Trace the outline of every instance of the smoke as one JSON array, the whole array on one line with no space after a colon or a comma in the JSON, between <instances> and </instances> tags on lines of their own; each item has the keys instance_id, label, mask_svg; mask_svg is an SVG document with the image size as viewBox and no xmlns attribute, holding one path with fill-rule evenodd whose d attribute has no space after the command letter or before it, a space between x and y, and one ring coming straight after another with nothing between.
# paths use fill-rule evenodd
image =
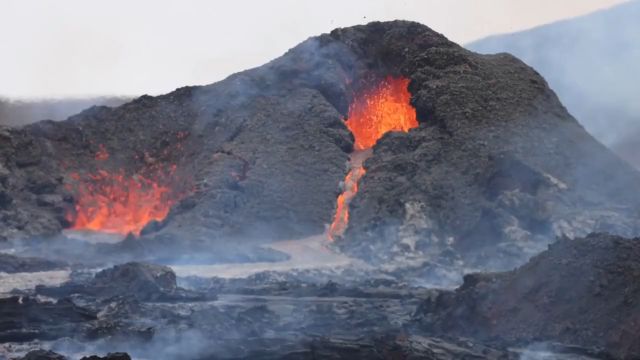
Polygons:
<instances>
[{"instance_id":1,"label":"smoke","mask_svg":"<svg viewBox=\"0 0 640 360\"><path fill-rule=\"evenodd\" d=\"M235 75L218 84L197 88L186 88L164 97L181 105L156 105L150 97L141 98L125 108L139 117L141 138L155 139L153 127L171 113L171 122L184 121L185 127L194 129L194 141L179 160L203 171L196 174L201 198L182 204L163 226L138 239L130 238L115 244L90 244L66 237L23 245L25 253L87 262L78 266L93 266L152 257L152 261L190 264L240 261L297 260L275 249L267 250L256 245L281 235L274 231L285 228L286 235L307 234L322 227L321 220L312 222L299 214L312 214L311 219L328 219L334 204L335 185L343 174L341 168L345 155L345 130L340 118L349 97L345 84L362 70L351 56L348 49L323 47L320 41L312 39L291 51L289 57L278 59L264 67ZM427 149L389 173L409 174L412 166L430 166L427 177L414 181L419 191L388 202L400 204L400 221L382 232L389 241L376 248L373 242L361 241L362 246L395 261L376 272L353 267L340 272L323 271L302 273L311 279L305 283L294 276L278 283L284 286L267 290L280 295L294 286L320 288L325 278L333 282L320 290L334 296L344 284L365 288L391 283L395 290L410 291L409 287L450 287L459 284L462 275L473 267L483 270L513 268L546 245L558 223L569 223L565 229L586 231L601 218L600 207L575 206L585 215L575 219L574 208L563 207L574 199L563 192L585 193L591 198L591 188L603 183L580 145L567 145L567 159L574 159L586 168L568 168L559 156L558 164L546 165L545 153L537 150L558 145L530 139L548 139L548 128L526 132L526 138L517 138L515 128L502 127L500 132L474 133L477 138L498 134L492 141L513 141L498 149L521 148L520 154L539 154L523 157L487 151L487 161L476 164L481 170L469 176L467 158L466 153L451 151L458 145L436 142L439 147ZM81 346L81 352L127 351L137 358L163 359L192 358L232 353L253 341L253 347L278 344L276 335L353 333L354 324L395 331L410 309L384 299L385 311L379 312L377 300L309 301L258 299L266 304L223 305L227 297L214 306L177 304L145 306L126 314L127 303L112 325L123 326L120 336L147 334L155 329L150 339L134 340L115 338ZM138 142L127 141L128 150L117 141L106 144L118 148L124 159L152 142L147 140ZM271 284L267 272L257 275L253 288ZM460 186L461 191L451 200L437 195L455 192L452 186L444 189L440 184ZM414 161L452 153L451 161ZM556 133L576 131L573 123L552 128ZM599 171L605 174L616 173L616 163L607 158L593 162L612 165L612 171ZM466 242L454 250L454 229ZM465 225L464 211L473 222L464 232L457 230ZM620 181L635 180L635 175L617 173ZM321 257L318 251L303 259L306 264ZM64 344L52 348L68 353L75 351ZM152 106L159 116L143 117ZM607 191L622 187L609 181ZM246 241L252 236L260 238L255 245ZM396 137L396 147L409 139ZM453 224L447 229L438 229L438 224ZM469 207L469 203L481 204L477 209ZM108 124L117 115L100 122ZM532 117L521 123L536 123ZM244 236L225 237L236 232ZM317 163L330 165L315 169ZM94 128L95 135L105 129ZM466 191L477 186L476 193ZM429 139L439 140L438 133ZM189 98L184 106L182 96ZM290 343L300 342L296 336Z\"/></svg>"},{"instance_id":2,"label":"smoke","mask_svg":"<svg viewBox=\"0 0 640 360\"><path fill-rule=\"evenodd\" d=\"M79 112L92 106L118 106L130 100L128 97L99 97L95 98L80 98L31 100L13 100L0 98L0 126L22 126L42 120L54 120L59 121Z\"/></svg>"},{"instance_id":3,"label":"smoke","mask_svg":"<svg viewBox=\"0 0 640 360\"><path fill-rule=\"evenodd\" d=\"M193 329L186 329L166 328L158 327L162 329L155 333L151 341L142 341L138 340L124 339L101 341L85 344L84 354L89 354L114 352L114 349L131 354L134 359L147 359L168 360L181 358L184 359L198 359L204 356L213 354L217 350L212 343L211 338L201 331ZM68 353L68 349L54 345L54 351L59 351Z\"/></svg>"},{"instance_id":4,"label":"smoke","mask_svg":"<svg viewBox=\"0 0 640 360\"><path fill-rule=\"evenodd\" d=\"M568 360L575 359L593 359L610 358L609 354L590 349L583 349L573 346L549 342L536 342L528 345L522 349L515 350L519 355L518 360L560 360L564 359Z\"/></svg>"},{"instance_id":5,"label":"smoke","mask_svg":"<svg viewBox=\"0 0 640 360\"><path fill-rule=\"evenodd\" d=\"M630 152L619 147L635 140L640 132L640 104L637 100L637 95L640 91L640 85L637 80L640 76L640 26L637 20L640 16L640 1L632 1L610 9L512 34L494 36L465 45L471 50L483 53L509 52L520 58L542 74L567 108L592 135L630 161L640 165Z\"/></svg>"}]
</instances>

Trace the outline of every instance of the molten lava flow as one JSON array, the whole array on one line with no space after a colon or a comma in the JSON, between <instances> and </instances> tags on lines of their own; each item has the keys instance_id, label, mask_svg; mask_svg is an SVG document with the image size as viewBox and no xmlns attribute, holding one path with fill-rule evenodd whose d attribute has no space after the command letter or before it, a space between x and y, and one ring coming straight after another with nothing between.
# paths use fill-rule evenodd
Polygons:
<instances>
[{"instance_id":1,"label":"molten lava flow","mask_svg":"<svg viewBox=\"0 0 640 360\"><path fill-rule=\"evenodd\" d=\"M341 235L347 227L349 216L348 206L352 198L354 197L358 190L358 183L360 179L366 172L362 164L371 154L371 150L362 150L351 153L350 164L350 169L345 178L343 185L343 191L339 196L337 200L336 211L334 219L329 229L329 236L332 240L335 235Z\"/></svg>"},{"instance_id":2,"label":"molten lava flow","mask_svg":"<svg viewBox=\"0 0 640 360\"><path fill-rule=\"evenodd\" d=\"M409 79L388 77L375 86L357 95L350 106L346 125L355 137L355 150L350 157L350 170L344 180L343 191L337 199L336 212L328 234L331 240L343 234L348 224L349 218L349 204L358 191L358 182L366 171L363 166L364 161L371 156L371 149L384 134L391 131L407 131L418 126L416 111L410 104L411 95L408 90Z\"/></svg>"},{"instance_id":3,"label":"molten lava flow","mask_svg":"<svg viewBox=\"0 0 640 360\"><path fill-rule=\"evenodd\" d=\"M109 233L127 234L132 233L139 235L144 226L153 220L162 221L167 215L170 209L180 198L170 187L162 185L142 175L127 176L122 170L112 173L100 170L93 174L82 176L76 173L71 174L71 178L76 181L75 187L70 188L75 194L76 201L75 208L75 214L69 217L73 224L72 229L99 231Z\"/></svg>"}]
</instances>

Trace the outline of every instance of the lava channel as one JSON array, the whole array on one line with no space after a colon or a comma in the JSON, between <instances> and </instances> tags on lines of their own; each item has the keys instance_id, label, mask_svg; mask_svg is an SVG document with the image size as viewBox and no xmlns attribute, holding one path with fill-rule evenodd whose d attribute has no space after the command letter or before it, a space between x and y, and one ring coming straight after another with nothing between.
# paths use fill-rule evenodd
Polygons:
<instances>
[{"instance_id":1,"label":"lava channel","mask_svg":"<svg viewBox=\"0 0 640 360\"><path fill-rule=\"evenodd\" d=\"M333 221L329 228L328 237L332 241L338 236L342 235L348 226L349 216L349 204L358 192L358 182L366 172L363 162L372 155L372 148L381 137L388 132L395 131L407 132L411 129L417 127L418 123L415 109L410 104L411 95L408 89L409 80L405 78L389 77L382 80L374 86L356 95L350 105L346 125L355 138L354 149L350 156L349 170L343 183L343 191L337 199L336 210Z\"/></svg>"}]
</instances>

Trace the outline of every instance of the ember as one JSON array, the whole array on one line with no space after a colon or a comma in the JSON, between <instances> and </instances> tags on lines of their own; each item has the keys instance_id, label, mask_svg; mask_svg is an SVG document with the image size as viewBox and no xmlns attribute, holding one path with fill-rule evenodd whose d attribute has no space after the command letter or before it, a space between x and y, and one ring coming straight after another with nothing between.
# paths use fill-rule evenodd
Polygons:
<instances>
[{"instance_id":1,"label":"ember","mask_svg":"<svg viewBox=\"0 0 640 360\"><path fill-rule=\"evenodd\" d=\"M384 134L391 131L407 131L418 126L416 111L410 104L411 95L408 90L409 79L388 77L375 86L357 95L349 108L348 118L346 125L355 137L355 151L351 154L350 165L350 170L344 180L343 191L337 199L336 212L328 234L331 240L343 234L348 224L349 216L349 204L358 191L358 182L366 171L363 166L364 161L371 156L371 149Z\"/></svg>"}]
</instances>

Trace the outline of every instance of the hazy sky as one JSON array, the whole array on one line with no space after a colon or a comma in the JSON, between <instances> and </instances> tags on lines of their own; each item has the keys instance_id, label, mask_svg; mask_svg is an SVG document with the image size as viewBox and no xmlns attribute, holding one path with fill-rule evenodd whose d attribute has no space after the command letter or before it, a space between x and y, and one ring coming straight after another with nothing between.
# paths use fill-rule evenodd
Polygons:
<instances>
[{"instance_id":1,"label":"hazy sky","mask_svg":"<svg viewBox=\"0 0 640 360\"><path fill-rule=\"evenodd\" d=\"M262 64L280 55L306 38L341 27L377 20L406 19L421 22L461 44L492 34L517 31L561 19L580 15L623 2L623 0L331 0L252 0L207 1L121 0L0 0L0 96L21 97L45 97L160 94L185 85L207 84L221 79L232 73Z\"/></svg>"}]
</instances>

